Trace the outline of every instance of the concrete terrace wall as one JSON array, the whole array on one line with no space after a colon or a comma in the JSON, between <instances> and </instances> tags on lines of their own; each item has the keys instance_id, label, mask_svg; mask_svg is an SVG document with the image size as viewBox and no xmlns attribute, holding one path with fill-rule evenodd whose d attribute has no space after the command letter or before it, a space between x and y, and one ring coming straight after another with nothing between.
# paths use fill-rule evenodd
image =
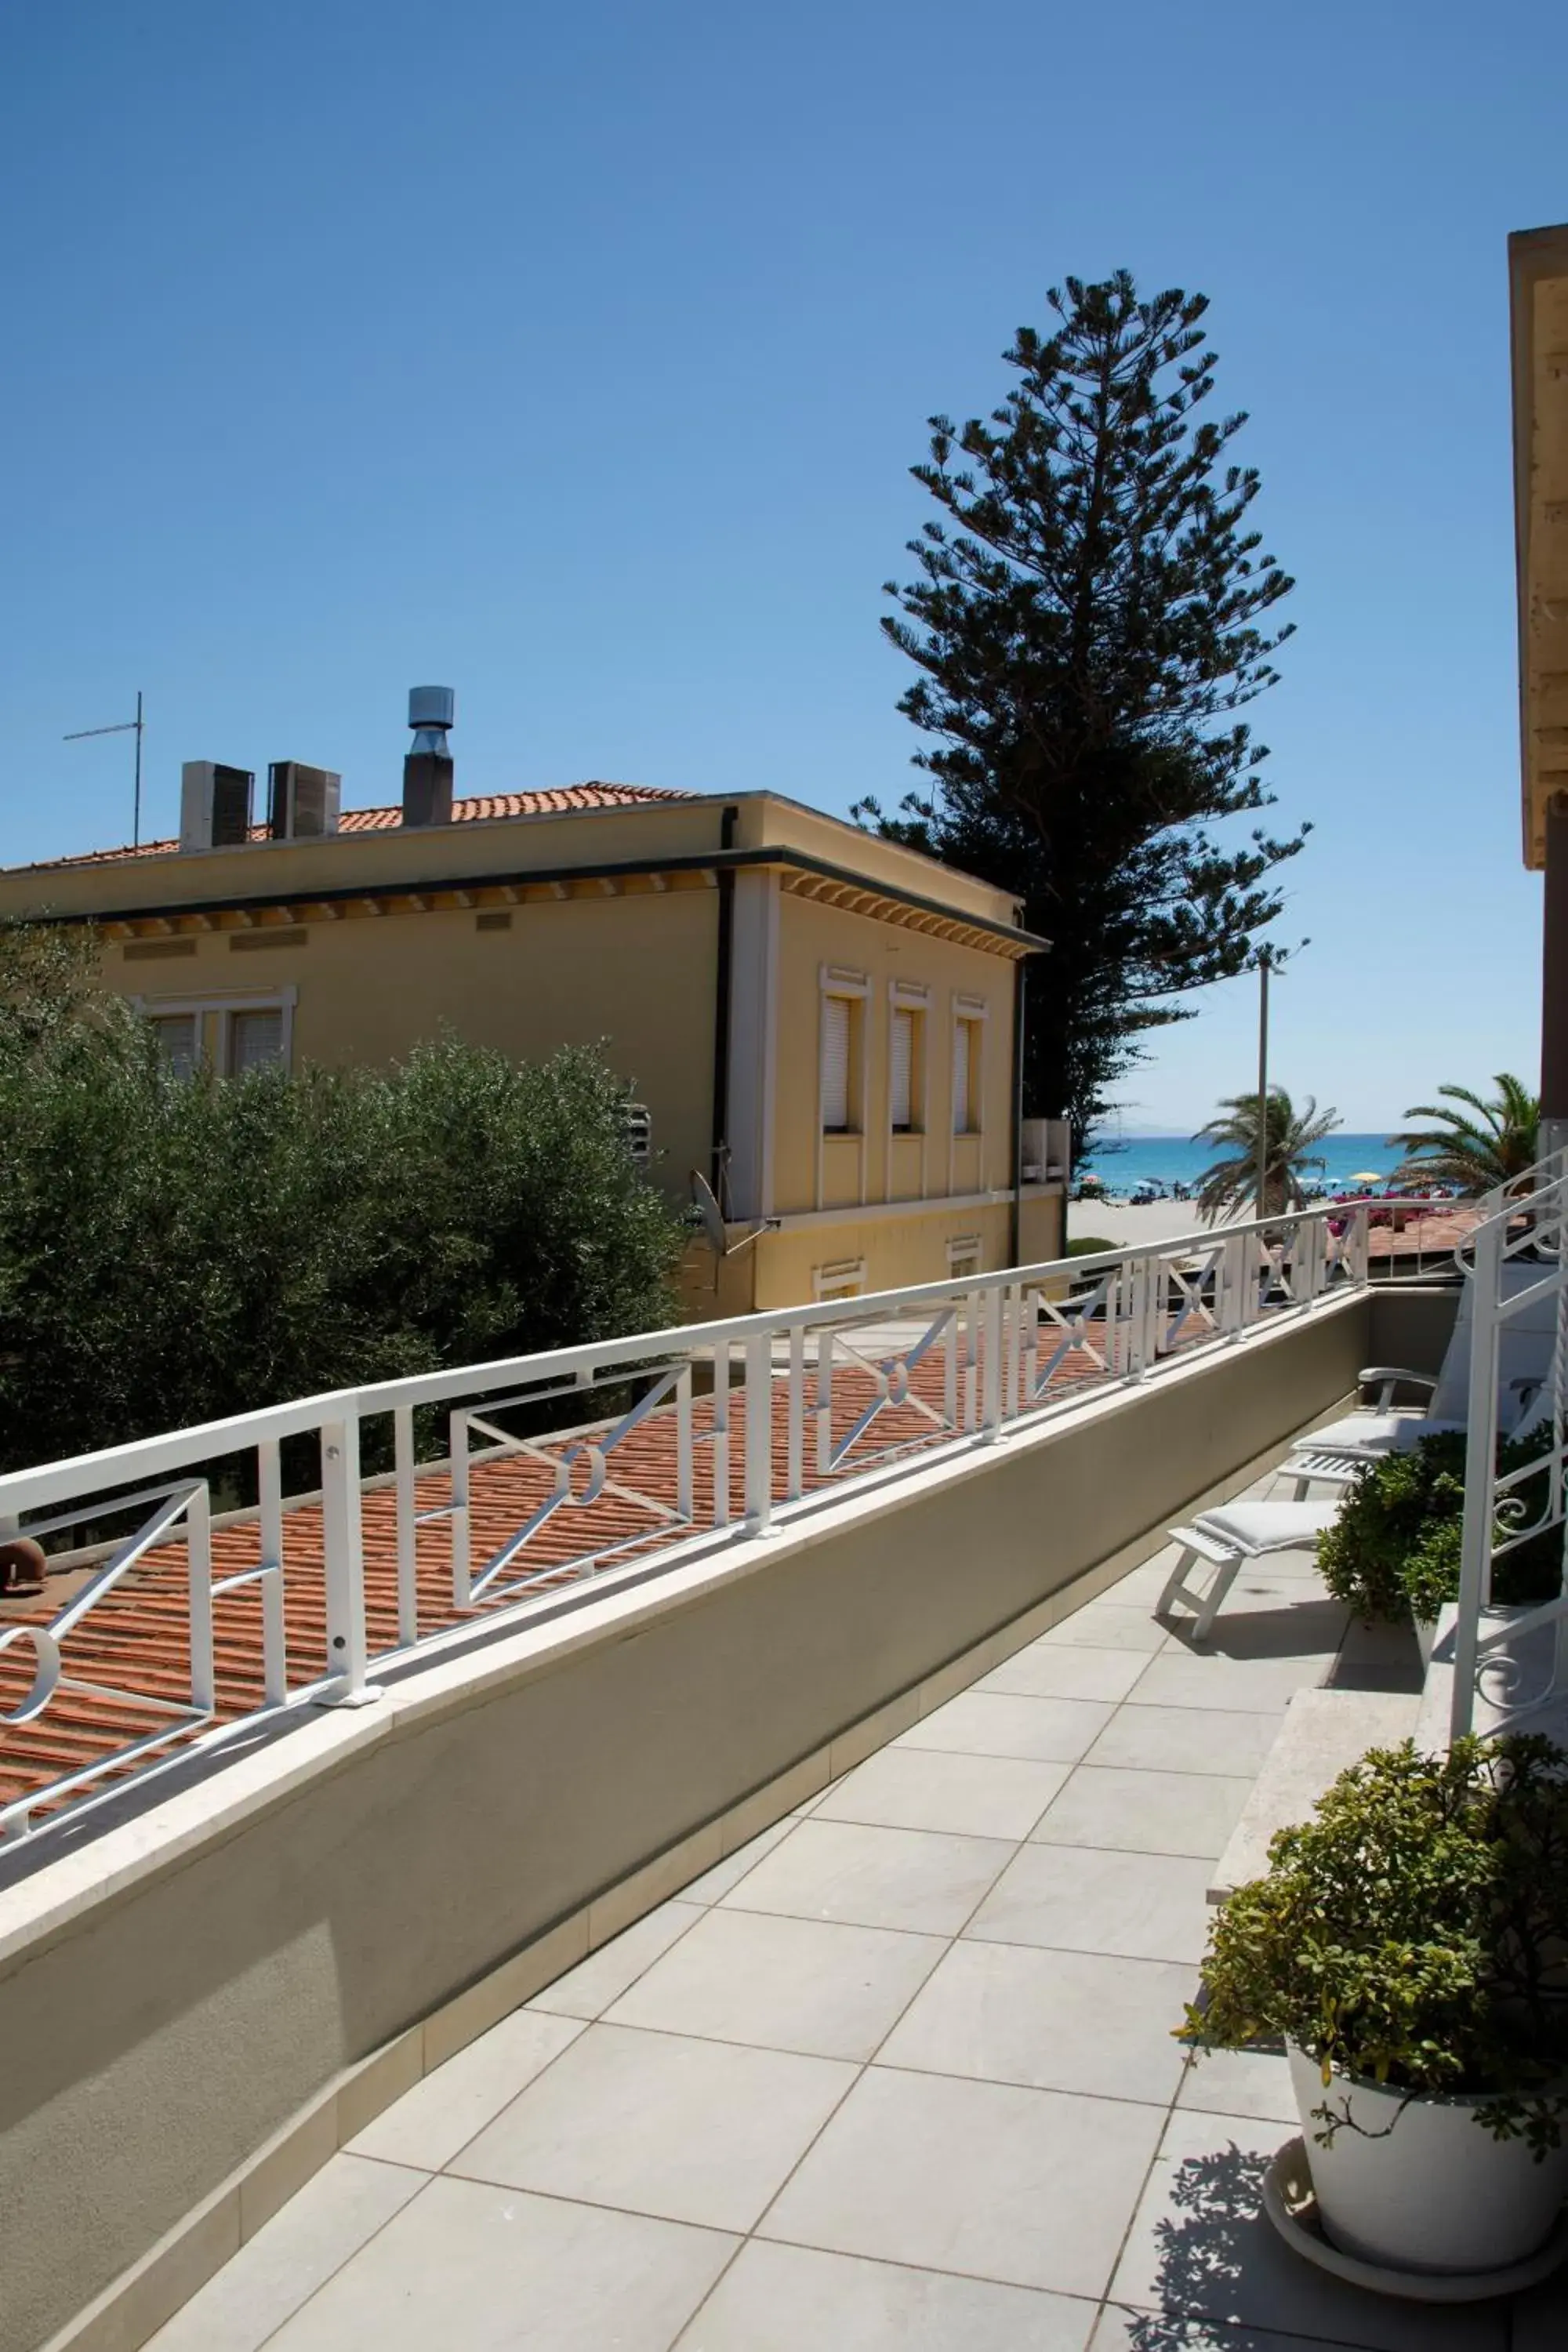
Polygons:
<instances>
[{"instance_id":1,"label":"concrete terrace wall","mask_svg":"<svg viewBox=\"0 0 1568 2352\"><path fill-rule=\"evenodd\" d=\"M374 1707L314 1716L281 1740L10 1885L0 1906L0 2352L32 2352L203 2205L207 2218L142 2296L115 2301L77 2341L99 2348L139 2342L338 2142L462 2040L1024 1640L1157 1540L1164 1525L1342 1398L1370 1352L1394 1361L1440 1349L1443 1309L1391 1295L1349 1298L1038 1427L837 1503L809 1522L412 1675ZM323 2121L295 2136L270 2188L222 2190L268 2139L308 2111ZM520 1953L504 1999L441 2009Z\"/></svg>"}]
</instances>

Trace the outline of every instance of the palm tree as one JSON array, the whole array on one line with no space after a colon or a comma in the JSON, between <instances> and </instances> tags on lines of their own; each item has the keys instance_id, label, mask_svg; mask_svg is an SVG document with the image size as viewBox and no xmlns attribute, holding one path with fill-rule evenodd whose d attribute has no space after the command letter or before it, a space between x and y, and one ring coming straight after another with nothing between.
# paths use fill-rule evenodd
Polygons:
<instances>
[{"instance_id":1,"label":"palm tree","mask_svg":"<svg viewBox=\"0 0 1568 2352\"><path fill-rule=\"evenodd\" d=\"M1466 1108L1453 1110L1440 1104L1410 1107L1405 1115L1407 1119L1425 1118L1442 1122L1436 1129L1403 1130L1389 1138L1390 1147L1403 1147L1406 1154L1392 1181L1447 1183L1468 1194L1481 1194L1521 1174L1535 1160L1541 1101L1519 1078L1506 1072L1494 1076L1498 1095L1489 1102L1458 1084L1439 1086L1438 1096Z\"/></svg>"},{"instance_id":2,"label":"palm tree","mask_svg":"<svg viewBox=\"0 0 1568 2352\"><path fill-rule=\"evenodd\" d=\"M1193 1139L1224 1148L1228 1155L1215 1161L1202 1178L1196 1202L1205 1221L1238 1215L1250 1207L1253 1213L1274 1214L1302 1206L1305 1196L1300 1173L1325 1165L1322 1155L1312 1149L1343 1123L1332 1108L1319 1115L1315 1098L1309 1097L1300 1116L1284 1088L1269 1088L1264 1114L1265 1164L1264 1200L1260 1210L1257 1206L1259 1125L1257 1092L1223 1100L1218 1115Z\"/></svg>"}]
</instances>

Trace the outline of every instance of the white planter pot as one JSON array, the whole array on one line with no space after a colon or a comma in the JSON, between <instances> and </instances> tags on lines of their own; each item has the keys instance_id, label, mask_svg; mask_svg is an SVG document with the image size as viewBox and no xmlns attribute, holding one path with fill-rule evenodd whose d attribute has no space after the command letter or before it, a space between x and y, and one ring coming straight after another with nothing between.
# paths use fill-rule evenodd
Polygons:
<instances>
[{"instance_id":1,"label":"white planter pot","mask_svg":"<svg viewBox=\"0 0 1568 2352\"><path fill-rule=\"evenodd\" d=\"M1352 2255L1392 2268L1436 2273L1479 2273L1522 2262L1544 2242L1568 2194L1568 2145L1536 2162L1524 2141L1498 2140L1474 2119L1481 2096L1406 2096L1337 2073L1325 2091L1318 2061L1293 2045L1288 2055L1322 2229L1332 2243ZM1353 2126L1341 2124L1325 2148L1316 2137L1326 2127L1315 2111L1328 2104L1336 2116L1348 2108Z\"/></svg>"}]
</instances>

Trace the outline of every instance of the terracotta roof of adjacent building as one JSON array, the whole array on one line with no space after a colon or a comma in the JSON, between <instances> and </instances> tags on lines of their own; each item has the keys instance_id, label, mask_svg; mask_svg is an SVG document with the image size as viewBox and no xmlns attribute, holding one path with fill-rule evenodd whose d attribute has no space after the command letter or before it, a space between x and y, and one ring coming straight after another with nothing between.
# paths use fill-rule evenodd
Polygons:
<instances>
[{"instance_id":1,"label":"terracotta roof of adjacent building","mask_svg":"<svg viewBox=\"0 0 1568 2352\"><path fill-rule=\"evenodd\" d=\"M679 789L589 781L571 786L458 797L452 803L453 824L552 815L648 803L689 800L697 796ZM178 840L167 838L41 861L16 871L87 865L177 854ZM342 811L338 824L341 834L399 829L403 821L400 803ZM267 824L252 825L250 838L260 843L270 838Z\"/></svg>"}]
</instances>

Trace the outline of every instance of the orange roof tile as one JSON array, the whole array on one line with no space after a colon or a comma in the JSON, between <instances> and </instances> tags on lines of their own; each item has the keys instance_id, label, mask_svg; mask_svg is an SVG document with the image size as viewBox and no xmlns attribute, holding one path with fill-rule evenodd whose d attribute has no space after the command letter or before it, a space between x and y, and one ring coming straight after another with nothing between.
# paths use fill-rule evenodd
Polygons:
<instances>
[{"instance_id":1,"label":"orange roof tile","mask_svg":"<svg viewBox=\"0 0 1568 2352\"><path fill-rule=\"evenodd\" d=\"M551 815L691 799L697 796L678 789L593 781L569 786L500 793L466 795L453 800L452 823L465 823ZM87 852L4 870L28 871L164 856L178 853L178 840L167 838L141 844ZM401 827L402 807L395 803L342 811L339 822L340 833L379 832ZM250 840L262 843L270 837L267 824L252 824Z\"/></svg>"}]
</instances>

